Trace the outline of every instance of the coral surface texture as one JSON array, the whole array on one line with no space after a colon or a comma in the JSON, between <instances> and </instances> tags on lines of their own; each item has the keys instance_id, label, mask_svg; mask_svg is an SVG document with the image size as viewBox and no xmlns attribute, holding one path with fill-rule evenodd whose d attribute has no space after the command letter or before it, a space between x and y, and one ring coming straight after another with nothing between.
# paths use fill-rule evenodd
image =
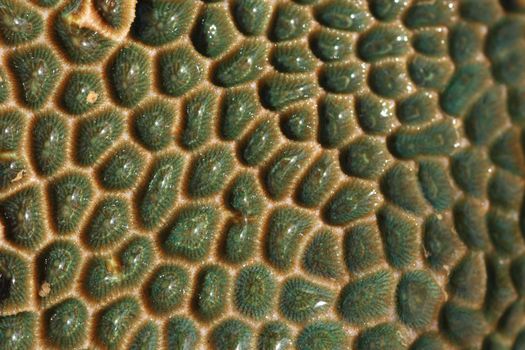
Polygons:
<instances>
[{"instance_id":1,"label":"coral surface texture","mask_svg":"<svg viewBox=\"0 0 525 350\"><path fill-rule=\"evenodd\" d=\"M296 350L525 350L525 0L0 0L0 350L51 349Z\"/></svg>"}]
</instances>

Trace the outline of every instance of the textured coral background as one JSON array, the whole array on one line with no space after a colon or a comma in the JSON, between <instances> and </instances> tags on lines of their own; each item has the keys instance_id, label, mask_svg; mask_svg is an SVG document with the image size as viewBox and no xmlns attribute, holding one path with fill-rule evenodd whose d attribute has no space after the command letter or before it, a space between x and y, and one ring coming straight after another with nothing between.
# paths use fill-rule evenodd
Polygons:
<instances>
[{"instance_id":1,"label":"textured coral background","mask_svg":"<svg viewBox=\"0 0 525 350\"><path fill-rule=\"evenodd\" d=\"M171 0L0 0L0 349L297 349L525 349L525 260L523 200L525 100L525 1L519 0L241 0L217 1Z\"/></svg>"}]
</instances>

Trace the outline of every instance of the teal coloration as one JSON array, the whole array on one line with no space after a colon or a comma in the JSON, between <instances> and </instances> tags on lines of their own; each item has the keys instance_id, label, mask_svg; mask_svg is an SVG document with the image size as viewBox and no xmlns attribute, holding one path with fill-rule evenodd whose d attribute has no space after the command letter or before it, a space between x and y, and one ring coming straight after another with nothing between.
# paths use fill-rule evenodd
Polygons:
<instances>
[{"instance_id":1,"label":"teal coloration","mask_svg":"<svg viewBox=\"0 0 525 350\"><path fill-rule=\"evenodd\" d=\"M365 62L376 62L386 58L392 58L405 56L409 48L409 41L407 32L400 27L384 25L381 26L376 26L364 34L360 36L357 46L357 53Z\"/></svg>"},{"instance_id":2,"label":"teal coloration","mask_svg":"<svg viewBox=\"0 0 525 350\"><path fill-rule=\"evenodd\" d=\"M415 33L412 39L412 44L415 50L420 53L424 55L436 57L442 57L448 54L448 41L447 34L444 30L436 29L428 29Z\"/></svg>"},{"instance_id":3,"label":"teal coloration","mask_svg":"<svg viewBox=\"0 0 525 350\"><path fill-rule=\"evenodd\" d=\"M103 88L101 80L98 74L91 72L77 70L79 71L74 71L70 74L64 87L62 98L62 104L69 113L76 115L80 115L88 112L100 104L103 99Z\"/></svg>"},{"instance_id":4,"label":"teal coloration","mask_svg":"<svg viewBox=\"0 0 525 350\"><path fill-rule=\"evenodd\" d=\"M72 298L68 298L46 311L45 322L45 334L46 340L55 346L65 349L73 349L82 343L86 336L88 313L87 309L83 302L77 299Z\"/></svg>"},{"instance_id":5,"label":"teal coloration","mask_svg":"<svg viewBox=\"0 0 525 350\"><path fill-rule=\"evenodd\" d=\"M216 95L209 90L202 90L194 95L188 100L185 103L184 112L184 125L180 137L180 141L183 147L191 150L199 147L209 141L210 135L212 132L214 117L217 107L217 102Z\"/></svg>"},{"instance_id":6,"label":"teal coloration","mask_svg":"<svg viewBox=\"0 0 525 350\"><path fill-rule=\"evenodd\" d=\"M459 6L459 10L461 17L465 19L470 21L477 22L485 24L490 24L494 22L501 14L501 8L498 2L490 0L462 0Z\"/></svg>"},{"instance_id":7,"label":"teal coloration","mask_svg":"<svg viewBox=\"0 0 525 350\"><path fill-rule=\"evenodd\" d=\"M267 47L266 45L255 40L246 39L248 40L243 41L239 47L233 51L233 53L222 59L218 64L214 72L214 76L217 83L221 86L226 87L230 87L250 82L258 78L262 73L264 68L267 52Z\"/></svg>"},{"instance_id":8,"label":"teal coloration","mask_svg":"<svg viewBox=\"0 0 525 350\"><path fill-rule=\"evenodd\" d=\"M525 88L512 88L507 91L508 95L507 96L507 109L513 123L519 126L525 126Z\"/></svg>"},{"instance_id":9,"label":"teal coloration","mask_svg":"<svg viewBox=\"0 0 525 350\"><path fill-rule=\"evenodd\" d=\"M163 243L163 247L168 254L172 255L181 256L192 261L200 260L207 255L212 241L215 235L220 213L215 209L217 208L207 205L184 206L177 214L173 223L170 227L166 239Z\"/></svg>"},{"instance_id":10,"label":"teal coloration","mask_svg":"<svg viewBox=\"0 0 525 350\"><path fill-rule=\"evenodd\" d=\"M372 94L364 94L357 98L355 107L358 124L366 133L374 135L378 134L381 135L385 135L391 132L394 126L393 102L388 100L382 99Z\"/></svg>"},{"instance_id":11,"label":"teal coloration","mask_svg":"<svg viewBox=\"0 0 525 350\"><path fill-rule=\"evenodd\" d=\"M16 151L19 147L26 125L26 116L17 110L11 109L7 109L0 111L0 152L5 152Z\"/></svg>"},{"instance_id":12,"label":"teal coloration","mask_svg":"<svg viewBox=\"0 0 525 350\"><path fill-rule=\"evenodd\" d=\"M234 32L227 12L221 7L209 5L205 7L197 21L193 36L193 42L198 51L205 56L213 58L221 55L228 50L233 40Z\"/></svg>"},{"instance_id":13,"label":"teal coloration","mask_svg":"<svg viewBox=\"0 0 525 350\"><path fill-rule=\"evenodd\" d=\"M154 254L154 246L150 239L144 236L134 236L119 250L119 260L121 271L123 276L123 280L121 284L121 288L135 287L142 282L141 279L150 269L153 262Z\"/></svg>"},{"instance_id":14,"label":"teal coloration","mask_svg":"<svg viewBox=\"0 0 525 350\"><path fill-rule=\"evenodd\" d=\"M406 26L411 29L415 29L423 27L430 27L445 26L449 24L453 16L453 8L449 4L447 0L436 0L438 1L426 2L417 2L412 4L407 10L404 15L403 21Z\"/></svg>"},{"instance_id":15,"label":"teal coloration","mask_svg":"<svg viewBox=\"0 0 525 350\"><path fill-rule=\"evenodd\" d=\"M189 319L178 316L170 319L166 327L165 334L166 342L169 349L183 350L195 348L199 339L199 332L195 326L194 322Z\"/></svg>"},{"instance_id":16,"label":"teal coloration","mask_svg":"<svg viewBox=\"0 0 525 350\"><path fill-rule=\"evenodd\" d=\"M368 183L358 180L351 180L338 189L325 205L323 209L324 216L328 223L332 225L345 225L353 221L364 217L372 213L379 203L378 191Z\"/></svg>"},{"instance_id":17,"label":"teal coloration","mask_svg":"<svg viewBox=\"0 0 525 350\"><path fill-rule=\"evenodd\" d=\"M281 118L281 130L284 135L291 140L296 141L304 141L311 140L315 136L316 128L315 130L314 111L306 107L296 109L284 114Z\"/></svg>"},{"instance_id":18,"label":"teal coloration","mask_svg":"<svg viewBox=\"0 0 525 350\"><path fill-rule=\"evenodd\" d=\"M492 26L487 33L486 38L486 44L485 51L491 60L496 60L504 55L508 52L510 48L516 47L520 41L520 34L524 27L522 22L516 18L505 17Z\"/></svg>"},{"instance_id":19,"label":"teal coloration","mask_svg":"<svg viewBox=\"0 0 525 350\"><path fill-rule=\"evenodd\" d=\"M66 56L70 61L76 64L89 64L103 61L109 53L109 51L115 44L114 42L95 30L80 26L76 21L72 20L81 9L83 1L79 0L73 0L66 5L55 20L53 24L53 30L58 42ZM52 0L39 0L42 1L54 1Z\"/></svg>"},{"instance_id":20,"label":"teal coloration","mask_svg":"<svg viewBox=\"0 0 525 350\"><path fill-rule=\"evenodd\" d=\"M158 151L167 147L171 142L173 138L172 133L175 112L171 106L161 100L154 99L133 112L133 127L135 135L140 143L149 150L154 151Z\"/></svg>"},{"instance_id":21,"label":"teal coloration","mask_svg":"<svg viewBox=\"0 0 525 350\"><path fill-rule=\"evenodd\" d=\"M341 255L340 251L338 238L330 231L326 230L318 231L306 247L302 259L302 267L308 272L313 275L323 277L329 279L333 279L337 278L341 275L342 271L339 259Z\"/></svg>"},{"instance_id":22,"label":"teal coloration","mask_svg":"<svg viewBox=\"0 0 525 350\"><path fill-rule=\"evenodd\" d=\"M385 198L401 208L420 216L424 211L426 207L426 203L422 192L417 183L417 173L403 163L397 163L387 171L381 180L381 190Z\"/></svg>"},{"instance_id":23,"label":"teal coloration","mask_svg":"<svg viewBox=\"0 0 525 350\"><path fill-rule=\"evenodd\" d=\"M447 113L453 116L458 116L463 114L471 103L473 98L484 84L488 77L488 71L482 64L469 64L458 68L449 81L448 85L444 91L440 94L440 104L442 109Z\"/></svg>"},{"instance_id":24,"label":"teal coloration","mask_svg":"<svg viewBox=\"0 0 525 350\"><path fill-rule=\"evenodd\" d=\"M123 16L122 10L125 5L123 0L118 0L114 1L112 0L95 0L94 2L95 8L98 14L103 20L106 24L113 28L118 29L122 26Z\"/></svg>"},{"instance_id":25,"label":"teal coloration","mask_svg":"<svg viewBox=\"0 0 525 350\"><path fill-rule=\"evenodd\" d=\"M299 244L303 237L308 232L312 222L312 218L305 212L285 206L279 206L274 209L270 215L266 238L264 244L265 253L270 263L279 270L285 271L290 269L294 263Z\"/></svg>"},{"instance_id":26,"label":"teal coloration","mask_svg":"<svg viewBox=\"0 0 525 350\"><path fill-rule=\"evenodd\" d=\"M0 4L2 15L0 22L0 36L3 43L12 46L19 45L30 42L39 37L42 32L44 27L42 17L35 11L19 3L8 0L2 0Z\"/></svg>"},{"instance_id":27,"label":"teal coloration","mask_svg":"<svg viewBox=\"0 0 525 350\"><path fill-rule=\"evenodd\" d=\"M491 208L486 215L487 225L490 238L496 250L506 255L511 256L519 252L524 243L519 231L518 220L513 213L496 208Z\"/></svg>"},{"instance_id":28,"label":"teal coloration","mask_svg":"<svg viewBox=\"0 0 525 350\"><path fill-rule=\"evenodd\" d=\"M4 159L0 159L0 191L4 190L11 186L14 181L16 181L18 174L22 173L27 171L27 167L22 160L17 157L5 157Z\"/></svg>"},{"instance_id":29,"label":"teal coloration","mask_svg":"<svg viewBox=\"0 0 525 350\"><path fill-rule=\"evenodd\" d=\"M345 344L347 336L339 323L332 321L317 321L310 324L303 328L299 334L296 341L296 346L298 350L321 350L326 349L337 350L341 350L345 349Z\"/></svg>"},{"instance_id":30,"label":"teal coloration","mask_svg":"<svg viewBox=\"0 0 525 350\"><path fill-rule=\"evenodd\" d=\"M475 103L472 107L464 122L464 126L467 137L476 145L485 145L490 143L505 121L504 116L505 110L503 94L503 89L499 87L495 87L486 91Z\"/></svg>"},{"instance_id":31,"label":"teal coloration","mask_svg":"<svg viewBox=\"0 0 525 350\"><path fill-rule=\"evenodd\" d=\"M181 305L188 292L189 278L188 272L184 268L177 265L162 265L154 272L146 287L145 292L149 306L157 313L164 314L178 309Z\"/></svg>"},{"instance_id":32,"label":"teal coloration","mask_svg":"<svg viewBox=\"0 0 525 350\"><path fill-rule=\"evenodd\" d=\"M436 315L442 298L443 298L441 290L439 286L430 273L423 270L415 270L402 275L397 287L396 297L397 301L397 310L400 320L408 326L415 329L421 329L429 327Z\"/></svg>"},{"instance_id":33,"label":"teal coloration","mask_svg":"<svg viewBox=\"0 0 525 350\"><path fill-rule=\"evenodd\" d=\"M97 250L112 247L121 241L128 232L129 224L129 207L127 201L119 197L111 196L107 196L100 201L95 208L92 216L85 232L85 241L90 248Z\"/></svg>"},{"instance_id":34,"label":"teal coloration","mask_svg":"<svg viewBox=\"0 0 525 350\"><path fill-rule=\"evenodd\" d=\"M127 143L125 143L119 147L101 167L98 174L99 180L104 188L111 190L121 190L128 189L134 186L138 179L139 174L142 172L144 164L143 158L136 147Z\"/></svg>"},{"instance_id":35,"label":"teal coloration","mask_svg":"<svg viewBox=\"0 0 525 350\"><path fill-rule=\"evenodd\" d=\"M114 96L120 105L130 108L136 105L145 98L149 90L151 81L151 66L147 53L141 48L135 45L125 46L118 50L116 55L108 67L108 71L109 79Z\"/></svg>"},{"instance_id":36,"label":"teal coloration","mask_svg":"<svg viewBox=\"0 0 525 350\"><path fill-rule=\"evenodd\" d=\"M455 63L459 65L475 60L477 54L482 51L482 39L479 32L479 28L468 24L460 23L452 28L449 34L449 50L450 56Z\"/></svg>"},{"instance_id":37,"label":"teal coloration","mask_svg":"<svg viewBox=\"0 0 525 350\"><path fill-rule=\"evenodd\" d=\"M484 258L482 254L476 253L469 253L463 257L455 267L452 272L449 279L448 288L455 298L474 304L482 302L485 296L487 275Z\"/></svg>"},{"instance_id":38,"label":"teal coloration","mask_svg":"<svg viewBox=\"0 0 525 350\"><path fill-rule=\"evenodd\" d=\"M258 185L256 177L252 174L247 172L243 172L234 179L228 193L228 202L229 206L243 217L251 217L259 215L263 209L265 200Z\"/></svg>"},{"instance_id":39,"label":"teal coloration","mask_svg":"<svg viewBox=\"0 0 525 350\"><path fill-rule=\"evenodd\" d=\"M189 175L188 190L189 194L193 197L207 197L218 193L223 189L228 178L230 177L233 170L234 160L229 149L224 146L216 145L208 148L198 155L193 164Z\"/></svg>"},{"instance_id":40,"label":"teal coloration","mask_svg":"<svg viewBox=\"0 0 525 350\"><path fill-rule=\"evenodd\" d=\"M188 31L192 19L192 2L185 0L168 1L164 0L146 0L137 4L137 16L134 21L132 27L133 34L141 41L146 44L153 46L161 46L176 40Z\"/></svg>"},{"instance_id":41,"label":"teal coloration","mask_svg":"<svg viewBox=\"0 0 525 350\"><path fill-rule=\"evenodd\" d=\"M288 192L293 185L293 181L297 176L299 172L304 166L308 160L309 152L307 149L292 145L281 149L275 157L271 160L264 176L264 183L270 197L274 199L282 199Z\"/></svg>"},{"instance_id":42,"label":"teal coloration","mask_svg":"<svg viewBox=\"0 0 525 350\"><path fill-rule=\"evenodd\" d=\"M258 124L252 132L249 133L244 143L241 147L241 156L245 163L251 166L255 166L267 160L271 153L278 144L279 131L276 126L276 123L269 119L265 119Z\"/></svg>"},{"instance_id":43,"label":"teal coloration","mask_svg":"<svg viewBox=\"0 0 525 350\"><path fill-rule=\"evenodd\" d=\"M485 332L486 325L484 317L480 311L461 306L449 302L446 303L442 309L442 326L443 330L447 335L450 340L459 345L464 346L472 345L481 339Z\"/></svg>"},{"instance_id":44,"label":"teal coloration","mask_svg":"<svg viewBox=\"0 0 525 350\"><path fill-rule=\"evenodd\" d=\"M361 65L356 63L349 63L344 64L337 63L333 64L328 64L324 66L320 76L320 85L328 92L345 94L354 93L361 89L363 87L365 79L365 74Z\"/></svg>"},{"instance_id":45,"label":"teal coloration","mask_svg":"<svg viewBox=\"0 0 525 350\"><path fill-rule=\"evenodd\" d=\"M115 110L111 109L96 113L87 117L82 118L77 126L75 141L76 145L75 150L76 158L77 162L84 166L92 165L110 148L122 133L124 128L124 123L122 115Z\"/></svg>"},{"instance_id":46,"label":"teal coloration","mask_svg":"<svg viewBox=\"0 0 525 350\"><path fill-rule=\"evenodd\" d=\"M331 0L324 5L317 8L316 11L316 19L323 25L335 29L353 32L362 32L367 29L371 21L371 19L367 11L363 8L356 4L352 4L342 0Z\"/></svg>"},{"instance_id":47,"label":"teal coloration","mask_svg":"<svg viewBox=\"0 0 525 350\"><path fill-rule=\"evenodd\" d=\"M423 91L424 92L418 92L398 102L396 110L398 119L404 124L410 125L424 123L432 120L437 113L437 106L431 94Z\"/></svg>"},{"instance_id":48,"label":"teal coloration","mask_svg":"<svg viewBox=\"0 0 525 350\"><path fill-rule=\"evenodd\" d=\"M437 334L433 333L424 333L415 340L411 345L410 350L445 350L446 348L443 340Z\"/></svg>"},{"instance_id":49,"label":"teal coloration","mask_svg":"<svg viewBox=\"0 0 525 350\"><path fill-rule=\"evenodd\" d=\"M4 233L6 239L12 243L25 249L35 249L39 247L45 237L42 213L42 197L39 188L35 186L26 187L12 194L0 201L0 213L5 226Z\"/></svg>"},{"instance_id":50,"label":"teal coloration","mask_svg":"<svg viewBox=\"0 0 525 350\"><path fill-rule=\"evenodd\" d=\"M256 239L260 229L254 219L249 219L245 217L241 219L233 219L227 226L225 234L223 250L224 257L228 262L236 264L244 262L254 256Z\"/></svg>"},{"instance_id":51,"label":"teal coloration","mask_svg":"<svg viewBox=\"0 0 525 350\"><path fill-rule=\"evenodd\" d=\"M326 312L332 306L334 299L333 293L329 290L322 286L299 277L293 277L286 280L282 287L279 302L279 308L282 314L289 320L299 323L308 321Z\"/></svg>"},{"instance_id":52,"label":"teal coloration","mask_svg":"<svg viewBox=\"0 0 525 350\"><path fill-rule=\"evenodd\" d=\"M152 321L146 321L137 332L129 346L129 350L154 350L158 348L159 344L159 338L160 338L158 326Z\"/></svg>"},{"instance_id":53,"label":"teal coloration","mask_svg":"<svg viewBox=\"0 0 525 350\"><path fill-rule=\"evenodd\" d=\"M457 253L456 248L457 240L452 230L451 223L440 218L436 215L430 215L425 222L423 234L423 245L426 253L425 256L426 260L431 268L438 270L446 269L447 267L452 265L453 260Z\"/></svg>"},{"instance_id":54,"label":"teal coloration","mask_svg":"<svg viewBox=\"0 0 525 350\"><path fill-rule=\"evenodd\" d=\"M302 179L296 191L296 199L304 206L313 208L319 206L326 198L329 194L329 190L333 185L336 179L336 163L333 158L327 154L323 154L311 165Z\"/></svg>"},{"instance_id":55,"label":"teal coloration","mask_svg":"<svg viewBox=\"0 0 525 350\"><path fill-rule=\"evenodd\" d=\"M384 171L389 162L390 158L387 148L379 139L368 136L362 136L353 141L344 149L340 152L340 161L342 170L348 175L367 179L377 179Z\"/></svg>"},{"instance_id":56,"label":"teal coloration","mask_svg":"<svg viewBox=\"0 0 525 350\"><path fill-rule=\"evenodd\" d=\"M0 347L5 349L22 350L29 349L33 347L35 343L34 335L37 327L37 315L32 312L24 311L12 315L0 316Z\"/></svg>"},{"instance_id":57,"label":"teal coloration","mask_svg":"<svg viewBox=\"0 0 525 350\"><path fill-rule=\"evenodd\" d=\"M270 110L281 110L292 104L310 99L316 95L317 91L317 87L315 83L311 78L304 76L292 76L284 74L276 74L264 80L261 87L260 94L262 101Z\"/></svg>"},{"instance_id":58,"label":"teal coloration","mask_svg":"<svg viewBox=\"0 0 525 350\"><path fill-rule=\"evenodd\" d=\"M143 225L148 228L153 228L158 226L172 207L178 194L184 160L181 156L174 154L167 154L160 157L156 160L141 192L138 197L138 211L139 217Z\"/></svg>"},{"instance_id":59,"label":"teal coloration","mask_svg":"<svg viewBox=\"0 0 525 350\"><path fill-rule=\"evenodd\" d=\"M58 4L60 0L36 0L35 3L40 6L45 7L52 7L56 6L57 2Z\"/></svg>"},{"instance_id":60,"label":"teal coloration","mask_svg":"<svg viewBox=\"0 0 525 350\"><path fill-rule=\"evenodd\" d=\"M275 17L273 21L270 37L277 42L297 39L305 35L309 31L311 20L307 11L303 8L297 5L291 3L287 4L282 3L275 10Z\"/></svg>"},{"instance_id":61,"label":"teal coloration","mask_svg":"<svg viewBox=\"0 0 525 350\"><path fill-rule=\"evenodd\" d=\"M409 86L405 67L399 63L393 62L384 62L386 63L372 65L369 74L368 83L371 90L380 96L390 99L398 99L408 92L408 86Z\"/></svg>"},{"instance_id":62,"label":"teal coloration","mask_svg":"<svg viewBox=\"0 0 525 350\"><path fill-rule=\"evenodd\" d=\"M50 196L53 215L52 220L56 228L61 234L70 233L78 229L78 225L82 218L92 197L92 186L87 176L81 173L71 173L62 176L54 180L50 186Z\"/></svg>"},{"instance_id":63,"label":"teal coloration","mask_svg":"<svg viewBox=\"0 0 525 350\"><path fill-rule=\"evenodd\" d=\"M343 143L347 142L351 134L355 131L357 127L354 116L353 108L348 100L344 98L340 98L333 95L327 95L320 101L319 114L319 123L318 138L321 145L327 148L335 148L340 147Z\"/></svg>"},{"instance_id":64,"label":"teal coloration","mask_svg":"<svg viewBox=\"0 0 525 350\"><path fill-rule=\"evenodd\" d=\"M382 323L362 332L356 342L356 350L365 350L369 349L380 350L401 350L406 349L405 339L403 338L403 334L399 326L393 323Z\"/></svg>"},{"instance_id":65,"label":"teal coloration","mask_svg":"<svg viewBox=\"0 0 525 350\"><path fill-rule=\"evenodd\" d=\"M287 325L278 321L272 321L274 322L269 322L263 325L259 333L257 343L257 350L285 350L290 349L292 344L291 331Z\"/></svg>"},{"instance_id":66,"label":"teal coloration","mask_svg":"<svg viewBox=\"0 0 525 350\"><path fill-rule=\"evenodd\" d=\"M133 326L140 312L140 306L134 298L127 296L125 296L113 302L107 306L100 312L98 324L96 326L95 336L100 344L114 350L120 346L123 339Z\"/></svg>"},{"instance_id":67,"label":"teal coloration","mask_svg":"<svg viewBox=\"0 0 525 350\"><path fill-rule=\"evenodd\" d=\"M267 315L271 310L276 288L276 280L268 268L260 264L250 265L241 269L236 279L234 291L234 302L237 309L240 313L254 319L260 319Z\"/></svg>"},{"instance_id":68,"label":"teal coloration","mask_svg":"<svg viewBox=\"0 0 525 350\"><path fill-rule=\"evenodd\" d=\"M497 169L491 177L488 186L488 196L492 205L496 205L504 209L518 209L522 198L524 185L521 182L517 177L504 170Z\"/></svg>"},{"instance_id":69,"label":"teal coloration","mask_svg":"<svg viewBox=\"0 0 525 350\"><path fill-rule=\"evenodd\" d=\"M141 236L135 236L118 250L115 256L96 256L91 259L86 270L86 274L83 281L84 292L96 301L100 301L116 293L117 291L136 287L143 275L147 273L153 261L153 245L149 239Z\"/></svg>"},{"instance_id":70,"label":"teal coloration","mask_svg":"<svg viewBox=\"0 0 525 350\"><path fill-rule=\"evenodd\" d=\"M269 4L263 0L236 0L233 4L233 17L238 28L243 34L252 36L262 34L266 27L267 26L270 8Z\"/></svg>"},{"instance_id":71,"label":"teal coloration","mask_svg":"<svg viewBox=\"0 0 525 350\"><path fill-rule=\"evenodd\" d=\"M200 83L203 77L204 70L202 61L192 49L184 46L181 46L159 54L158 65L160 85L164 93L170 96L178 97L182 96Z\"/></svg>"},{"instance_id":72,"label":"teal coloration","mask_svg":"<svg viewBox=\"0 0 525 350\"><path fill-rule=\"evenodd\" d=\"M489 171L490 163L485 154L480 149L474 148L468 148L454 155L451 160L451 169L452 177L460 188L466 192L476 197L483 197L485 193L489 176Z\"/></svg>"},{"instance_id":73,"label":"teal coloration","mask_svg":"<svg viewBox=\"0 0 525 350\"><path fill-rule=\"evenodd\" d=\"M484 210L481 203L473 199L462 199L457 202L453 208L454 224L457 232L462 241L472 250L488 250L490 246L488 231L483 217L484 215Z\"/></svg>"},{"instance_id":74,"label":"teal coloration","mask_svg":"<svg viewBox=\"0 0 525 350\"><path fill-rule=\"evenodd\" d=\"M521 46L517 46L506 51L492 63L492 72L495 79L499 82L503 84L516 87L519 86L525 77L524 71L525 67L525 61L524 57L525 53L525 48Z\"/></svg>"},{"instance_id":75,"label":"teal coloration","mask_svg":"<svg viewBox=\"0 0 525 350\"><path fill-rule=\"evenodd\" d=\"M78 275L81 262L82 262L80 250L75 244L70 241L64 240L56 240L45 248L38 258L38 280L41 287L46 282L50 288L49 294L44 297L48 300L60 295L68 289L72 288L72 285Z\"/></svg>"},{"instance_id":76,"label":"teal coloration","mask_svg":"<svg viewBox=\"0 0 525 350\"><path fill-rule=\"evenodd\" d=\"M12 307L18 308L23 307L27 304L29 297L28 293L29 287L29 274L30 272L26 261L18 254L10 250L2 249L0 252L0 286L2 286L0 297L0 307L3 310L7 310ZM0 344L2 344L1 340L2 338L1 325L0 327Z\"/></svg>"},{"instance_id":77,"label":"teal coloration","mask_svg":"<svg viewBox=\"0 0 525 350\"><path fill-rule=\"evenodd\" d=\"M401 128L397 130L390 140L392 151L398 156L402 158L414 158L418 156L448 156L458 147L459 139L458 133L451 119L443 119L435 122L418 130L412 130L408 128Z\"/></svg>"},{"instance_id":78,"label":"teal coloration","mask_svg":"<svg viewBox=\"0 0 525 350\"><path fill-rule=\"evenodd\" d=\"M316 66L316 62L308 47L302 44L296 43L291 44L281 44L276 46L271 55L271 63L277 71L284 73L305 73L313 70Z\"/></svg>"},{"instance_id":79,"label":"teal coloration","mask_svg":"<svg viewBox=\"0 0 525 350\"><path fill-rule=\"evenodd\" d=\"M375 18L381 21L388 22L395 20L405 9L407 5L407 0L370 0L368 3L369 10Z\"/></svg>"},{"instance_id":80,"label":"teal coloration","mask_svg":"<svg viewBox=\"0 0 525 350\"><path fill-rule=\"evenodd\" d=\"M220 127L221 135L227 140L233 140L238 138L243 133L247 126L254 118L258 109L259 102L255 93L249 90L236 90L228 89L223 99L222 104Z\"/></svg>"},{"instance_id":81,"label":"teal coloration","mask_svg":"<svg viewBox=\"0 0 525 350\"><path fill-rule=\"evenodd\" d=\"M377 217L384 244L385 254L389 263L392 267L402 269L407 267L413 263L419 253L418 233L418 228L415 223L410 220L404 213L392 206L385 206L378 212Z\"/></svg>"},{"instance_id":82,"label":"teal coloration","mask_svg":"<svg viewBox=\"0 0 525 350\"><path fill-rule=\"evenodd\" d=\"M38 172L43 175L48 176L55 174L57 170L63 166L66 156L66 146L69 136L67 125L61 117L52 112L45 112L36 116L31 132L31 139L32 157Z\"/></svg>"},{"instance_id":83,"label":"teal coloration","mask_svg":"<svg viewBox=\"0 0 525 350\"><path fill-rule=\"evenodd\" d=\"M511 266L510 272L512 280L517 292L521 296L525 295L525 255L521 255L513 260Z\"/></svg>"},{"instance_id":84,"label":"teal coloration","mask_svg":"<svg viewBox=\"0 0 525 350\"><path fill-rule=\"evenodd\" d=\"M53 93L60 77L61 71L59 60L49 47L38 45L16 51L9 57L9 65L14 76L15 81L18 83L20 96L24 104L29 108L36 110L40 109L47 101Z\"/></svg>"},{"instance_id":85,"label":"teal coloration","mask_svg":"<svg viewBox=\"0 0 525 350\"><path fill-rule=\"evenodd\" d=\"M347 284L342 290L339 297L338 310L345 321L355 325L363 325L367 322L383 317L387 315L393 303L395 284L394 277L391 272L384 270L379 271L365 276Z\"/></svg>"},{"instance_id":86,"label":"teal coloration","mask_svg":"<svg viewBox=\"0 0 525 350\"><path fill-rule=\"evenodd\" d=\"M502 259L497 254L493 254L486 257L487 279L487 286L485 298L485 303L483 309L483 313L487 322L492 323L500 319L506 309L513 301L517 300L517 294L514 288L510 272L510 262ZM483 333L486 334L486 329Z\"/></svg>"},{"instance_id":87,"label":"teal coloration","mask_svg":"<svg viewBox=\"0 0 525 350\"><path fill-rule=\"evenodd\" d=\"M352 44L352 40L350 36L344 33L332 31L326 29L322 29L318 32L313 34L311 38L311 47L314 54L320 59L325 62L338 61L342 60L348 57L352 52L353 45Z\"/></svg>"},{"instance_id":88,"label":"teal coloration","mask_svg":"<svg viewBox=\"0 0 525 350\"><path fill-rule=\"evenodd\" d=\"M514 128L509 128L497 138L490 148L490 158L494 164L512 173L517 176L521 177L525 176L525 157L523 149L521 145L521 136L519 131Z\"/></svg>"},{"instance_id":89,"label":"teal coloration","mask_svg":"<svg viewBox=\"0 0 525 350\"><path fill-rule=\"evenodd\" d=\"M375 224L363 223L346 230L343 243L344 255L346 266L351 273L361 273L366 271L377 265L381 261L383 260L383 251L381 239L378 229Z\"/></svg>"},{"instance_id":90,"label":"teal coloration","mask_svg":"<svg viewBox=\"0 0 525 350\"><path fill-rule=\"evenodd\" d=\"M440 91L447 86L453 73L453 66L451 62L426 57L419 55L415 55L412 60L409 61L408 68L409 75L412 81L419 87ZM451 92L447 97L448 101L446 103L451 105L455 103L453 96L461 96ZM453 89L462 89L462 87L454 86ZM452 111L452 108L460 108L450 106L448 110ZM460 84L460 80L456 80L456 84Z\"/></svg>"},{"instance_id":91,"label":"teal coloration","mask_svg":"<svg viewBox=\"0 0 525 350\"><path fill-rule=\"evenodd\" d=\"M234 319L226 319L213 329L211 333L210 342L213 350L224 350L228 349L243 350L247 350L251 349L253 338L253 334L251 329L245 322Z\"/></svg>"},{"instance_id":92,"label":"teal coloration","mask_svg":"<svg viewBox=\"0 0 525 350\"><path fill-rule=\"evenodd\" d=\"M205 320L211 320L217 318L223 313L226 306L226 299L229 286L229 277L227 271L218 265L211 265L203 267L197 276L196 289L196 294L194 294L193 305L199 317Z\"/></svg>"}]
</instances>

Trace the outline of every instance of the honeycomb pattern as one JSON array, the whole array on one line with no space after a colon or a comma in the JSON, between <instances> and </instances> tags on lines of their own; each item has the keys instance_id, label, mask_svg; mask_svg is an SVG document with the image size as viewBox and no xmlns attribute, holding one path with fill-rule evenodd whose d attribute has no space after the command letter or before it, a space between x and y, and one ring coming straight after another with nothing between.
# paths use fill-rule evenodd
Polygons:
<instances>
[{"instance_id":1,"label":"honeycomb pattern","mask_svg":"<svg viewBox=\"0 0 525 350\"><path fill-rule=\"evenodd\" d=\"M525 171L525 3L520 0L240 0L218 1L175 0L0 0L0 349L258 349L262 350L413 349L525 349L525 212L522 205Z\"/></svg>"}]
</instances>

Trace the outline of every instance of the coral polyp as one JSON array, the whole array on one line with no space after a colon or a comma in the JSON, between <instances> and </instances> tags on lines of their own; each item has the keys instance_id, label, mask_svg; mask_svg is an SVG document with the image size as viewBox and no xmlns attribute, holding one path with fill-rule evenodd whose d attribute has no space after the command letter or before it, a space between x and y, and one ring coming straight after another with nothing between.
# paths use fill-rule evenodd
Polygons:
<instances>
[{"instance_id":1,"label":"coral polyp","mask_svg":"<svg viewBox=\"0 0 525 350\"><path fill-rule=\"evenodd\" d=\"M20 349L128 350L344 350L525 349L525 1L515 0L0 0L0 350Z\"/></svg>"}]
</instances>

